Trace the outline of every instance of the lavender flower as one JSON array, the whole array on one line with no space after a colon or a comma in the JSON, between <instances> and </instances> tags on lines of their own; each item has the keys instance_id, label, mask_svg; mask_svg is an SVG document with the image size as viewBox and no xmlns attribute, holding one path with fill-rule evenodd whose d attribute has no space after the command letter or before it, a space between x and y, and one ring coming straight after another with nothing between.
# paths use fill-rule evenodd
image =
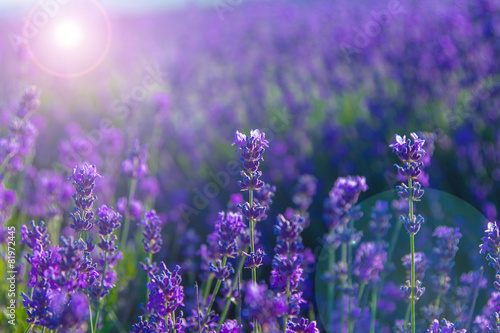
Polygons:
<instances>
[{"instance_id":1,"label":"lavender flower","mask_svg":"<svg viewBox=\"0 0 500 333\"><path fill-rule=\"evenodd\" d=\"M316 195L317 187L317 178L311 175L306 174L302 175L298 179L297 184L295 190L295 194L293 197L293 201L300 211L303 212L307 211L312 202L313 197Z\"/></svg>"},{"instance_id":2,"label":"lavender flower","mask_svg":"<svg viewBox=\"0 0 500 333\"><path fill-rule=\"evenodd\" d=\"M348 219L354 217L359 218L359 215L354 208L354 206L358 199L360 193L368 190L365 177L357 176L350 176L346 177L340 177L336 180L334 185L329 194L329 198L325 202L325 208L324 219L328 227L332 229L339 225L345 225Z\"/></svg>"},{"instance_id":3,"label":"lavender flower","mask_svg":"<svg viewBox=\"0 0 500 333\"><path fill-rule=\"evenodd\" d=\"M390 227L390 220L392 216L388 211L389 209L389 204L387 201L377 200L376 204L372 209L370 217L371 217L369 224L369 229L370 233L378 239L385 237Z\"/></svg>"},{"instance_id":4,"label":"lavender flower","mask_svg":"<svg viewBox=\"0 0 500 333\"><path fill-rule=\"evenodd\" d=\"M6 242L7 238L7 228L5 228L5 224L9 218L11 214L12 209L17 203L17 193L13 190L6 189L0 179L0 244Z\"/></svg>"},{"instance_id":5,"label":"lavender flower","mask_svg":"<svg viewBox=\"0 0 500 333\"><path fill-rule=\"evenodd\" d=\"M415 259L415 273L416 279L421 280L421 281L424 279L425 273L429 266L430 262L427 258L424 253L420 252L416 252L414 253ZM406 254L402 259L402 263L407 273L407 279L410 279L411 259L412 258L411 254Z\"/></svg>"},{"instance_id":6,"label":"lavender flower","mask_svg":"<svg viewBox=\"0 0 500 333\"><path fill-rule=\"evenodd\" d=\"M263 263L263 260L266 254L260 248L254 253L255 252L248 253L242 252L242 254L246 257L244 263L244 267L248 269L252 269L260 267Z\"/></svg>"},{"instance_id":7,"label":"lavender flower","mask_svg":"<svg viewBox=\"0 0 500 333\"><path fill-rule=\"evenodd\" d=\"M464 333L468 332L464 329L458 329L456 324L454 324L445 319L442 320L442 324L441 325L437 319L435 319L432 323L430 327L427 331L429 333Z\"/></svg>"},{"instance_id":8,"label":"lavender flower","mask_svg":"<svg viewBox=\"0 0 500 333\"><path fill-rule=\"evenodd\" d=\"M226 256L230 258L235 258L238 254L237 238L241 235L245 226L243 222L243 216L239 213L235 213L229 212L225 215L224 212L220 212L218 220L216 222L216 230L218 230L218 240L217 238L218 249L221 256Z\"/></svg>"},{"instance_id":9,"label":"lavender flower","mask_svg":"<svg viewBox=\"0 0 500 333\"><path fill-rule=\"evenodd\" d=\"M149 169L147 163L149 157L148 150L148 146L146 145L141 146L139 140L133 140L132 148L127 159L122 162L122 166L121 171L129 177L135 179L141 179L149 174Z\"/></svg>"},{"instance_id":10,"label":"lavender flower","mask_svg":"<svg viewBox=\"0 0 500 333\"><path fill-rule=\"evenodd\" d=\"M366 243L361 243L356 253L356 256L354 262L353 274L359 279L361 283L368 283L380 281L379 274L384 268L384 265L387 259L387 253L382 244L377 244L373 242L368 242Z\"/></svg>"},{"instance_id":11,"label":"lavender flower","mask_svg":"<svg viewBox=\"0 0 500 333\"><path fill-rule=\"evenodd\" d=\"M279 330L279 326L276 319L283 316L288 310L286 303L283 298L275 297L273 293L266 288L268 287L264 284L259 285L249 281L246 285L246 293L244 301L246 307L245 309L250 321L256 320L264 332L269 332Z\"/></svg>"},{"instance_id":12,"label":"lavender flower","mask_svg":"<svg viewBox=\"0 0 500 333\"><path fill-rule=\"evenodd\" d=\"M95 187L95 180L101 177L97 172L95 165L84 164L80 170L76 167L73 169L73 173L68 179L72 180L72 184L76 191L73 197L76 207L70 216L73 222L70 226L77 232L90 230L95 222L92 208L93 204L97 198L94 194L93 191Z\"/></svg>"},{"instance_id":13,"label":"lavender flower","mask_svg":"<svg viewBox=\"0 0 500 333\"><path fill-rule=\"evenodd\" d=\"M266 183L264 183L262 187L258 190L254 191L254 200L258 203L260 207L264 207L263 214L259 218L259 220L266 220L267 216L265 212L269 210L272 203L272 198L273 198L276 191L276 187Z\"/></svg>"},{"instance_id":14,"label":"lavender flower","mask_svg":"<svg viewBox=\"0 0 500 333\"><path fill-rule=\"evenodd\" d=\"M145 213L144 219L139 223L144 227L142 242L144 247L144 251L151 254L159 252L163 243L161 234L163 223L156 213L155 209Z\"/></svg>"},{"instance_id":15,"label":"lavender flower","mask_svg":"<svg viewBox=\"0 0 500 333\"><path fill-rule=\"evenodd\" d=\"M458 250L458 243L462 236L458 228L452 228L444 226L438 226L432 235L436 240L436 244L434 248L434 253L436 253L438 257L438 261L435 268L438 278L439 283L435 284L435 289L440 293L446 293L450 287L448 281L451 270L454 265L454 261L453 260Z\"/></svg>"},{"instance_id":16,"label":"lavender flower","mask_svg":"<svg viewBox=\"0 0 500 333\"><path fill-rule=\"evenodd\" d=\"M147 308L157 322L164 321L164 317L173 315L178 306L184 305L183 303L184 295L183 288L181 285L182 278L179 274L180 266L176 266L172 273L168 270L165 264L161 261L160 266L161 271L157 274L150 273L151 282L147 285L149 292L149 301L147 305Z\"/></svg>"},{"instance_id":17,"label":"lavender flower","mask_svg":"<svg viewBox=\"0 0 500 333\"><path fill-rule=\"evenodd\" d=\"M252 189L259 189L263 184L259 182L258 178L260 177L261 173L257 172L259 165L263 160L262 156L265 150L265 147L269 147L269 142L265 138L265 133L262 133L257 129L250 131L250 137L236 130L235 138L232 145L237 145L237 152L239 152L245 169L252 175ZM250 184L246 184L245 181L239 183L242 190L247 190L250 188ZM246 177L250 178L251 177L244 172L242 174L244 178Z\"/></svg>"},{"instance_id":18,"label":"lavender flower","mask_svg":"<svg viewBox=\"0 0 500 333\"><path fill-rule=\"evenodd\" d=\"M317 325L315 321L309 322L309 320L304 318L301 318L299 322L295 323L291 321L288 322L288 327L287 325L286 333L318 333L320 332L316 325Z\"/></svg>"},{"instance_id":19,"label":"lavender flower","mask_svg":"<svg viewBox=\"0 0 500 333\"><path fill-rule=\"evenodd\" d=\"M228 263L223 266L221 260L218 260L214 263L210 263L210 271L214 273L216 278L221 281L223 281L227 279L230 275L234 273L234 270L231 264L232 263Z\"/></svg>"}]
</instances>

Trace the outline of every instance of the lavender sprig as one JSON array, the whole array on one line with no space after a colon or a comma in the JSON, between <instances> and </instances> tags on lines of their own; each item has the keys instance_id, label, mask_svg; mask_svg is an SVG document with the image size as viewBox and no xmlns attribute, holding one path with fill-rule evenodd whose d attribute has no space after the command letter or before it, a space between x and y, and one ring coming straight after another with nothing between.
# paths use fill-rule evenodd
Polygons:
<instances>
[{"instance_id":1,"label":"lavender sprig","mask_svg":"<svg viewBox=\"0 0 500 333\"><path fill-rule=\"evenodd\" d=\"M397 187L398 194L403 199L409 201L409 212L408 216L400 216L403 220L405 227L410 235L410 245L412 262L411 267L411 279L409 284L411 285L410 301L411 307L411 332L415 333L416 329L416 318L415 307L417 287L416 283L414 255L415 251L414 238L424 220L421 215L415 216L413 202L419 201L424 193L419 182L415 180L421 173L423 166L422 158L426 153L423 147L426 140L419 139L416 133L410 133L413 140L413 144L411 144L411 140L396 134L396 142L391 144L390 146L403 164L402 166L396 164L395 167L403 177L408 180L408 185L403 184Z\"/></svg>"}]
</instances>

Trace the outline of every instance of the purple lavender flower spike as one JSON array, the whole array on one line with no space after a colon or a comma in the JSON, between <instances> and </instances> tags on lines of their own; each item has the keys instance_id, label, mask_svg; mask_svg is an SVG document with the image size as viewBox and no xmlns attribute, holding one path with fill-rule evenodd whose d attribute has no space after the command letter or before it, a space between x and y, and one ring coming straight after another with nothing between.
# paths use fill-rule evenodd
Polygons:
<instances>
[{"instance_id":1,"label":"purple lavender flower spike","mask_svg":"<svg viewBox=\"0 0 500 333\"><path fill-rule=\"evenodd\" d=\"M357 176L349 176L347 177L340 177L336 180L332 189L329 194L329 198L325 200L325 212L323 218L329 229L333 229L339 225L345 225L350 218L357 218L362 217L357 212L355 205L361 192L364 192L368 190L365 177Z\"/></svg>"},{"instance_id":2,"label":"purple lavender flower spike","mask_svg":"<svg viewBox=\"0 0 500 333\"><path fill-rule=\"evenodd\" d=\"M377 200L376 205L372 208L370 217L371 217L369 224L369 232L377 239L381 239L385 237L391 225L389 221L393 217L389 212L388 214L389 208L389 204L387 201Z\"/></svg>"},{"instance_id":3,"label":"purple lavender flower spike","mask_svg":"<svg viewBox=\"0 0 500 333\"><path fill-rule=\"evenodd\" d=\"M256 268L260 267L263 263L263 258L264 258L266 254L260 248L256 250L256 253L250 252L252 253L248 253L248 254L243 251L242 250L242 254L246 257L244 261L244 267L250 269Z\"/></svg>"},{"instance_id":4,"label":"purple lavender flower spike","mask_svg":"<svg viewBox=\"0 0 500 333\"><path fill-rule=\"evenodd\" d=\"M141 179L148 175L149 175L149 169L147 163L148 158L149 160L148 146L146 145L141 146L139 140L133 140L133 145L132 149L129 154L128 158L122 162L122 166L121 171L125 174L131 178L136 179Z\"/></svg>"},{"instance_id":5,"label":"purple lavender flower spike","mask_svg":"<svg viewBox=\"0 0 500 333\"><path fill-rule=\"evenodd\" d=\"M147 253L156 253L160 251L163 242L161 233L163 225L163 223L156 213L155 209L145 213L144 219L139 223L144 229L142 242L144 246L144 251Z\"/></svg>"},{"instance_id":6,"label":"purple lavender flower spike","mask_svg":"<svg viewBox=\"0 0 500 333\"><path fill-rule=\"evenodd\" d=\"M76 167L73 169L73 173L68 179L72 180L72 184L76 191L73 197L76 207L74 211L70 216L73 222L70 226L77 232L90 230L95 222L94 215L92 208L93 204L97 198L93 193L95 186L95 180L101 177L97 172L95 165L84 164L80 170Z\"/></svg>"},{"instance_id":7,"label":"purple lavender flower spike","mask_svg":"<svg viewBox=\"0 0 500 333\"><path fill-rule=\"evenodd\" d=\"M424 253L420 252L415 252L415 273L416 279L421 280L421 281L424 279L425 273L429 266L430 262L427 258ZM410 279L411 258L411 254L406 254L402 259L402 263L407 273L407 279Z\"/></svg>"},{"instance_id":8,"label":"purple lavender flower spike","mask_svg":"<svg viewBox=\"0 0 500 333\"><path fill-rule=\"evenodd\" d=\"M242 332L242 329L238 326L238 322L235 320L227 320L226 322L222 324L220 331L220 333L238 333ZM214 333L214 331L210 332L213 333Z\"/></svg>"},{"instance_id":9,"label":"purple lavender flower spike","mask_svg":"<svg viewBox=\"0 0 500 333\"><path fill-rule=\"evenodd\" d=\"M356 256L354 262L353 274L359 279L361 283L368 283L380 281L379 274L384 268L384 265L387 260L387 253L385 250L383 245L379 243L368 242L366 243L361 243L356 253Z\"/></svg>"},{"instance_id":10,"label":"purple lavender flower spike","mask_svg":"<svg viewBox=\"0 0 500 333\"><path fill-rule=\"evenodd\" d=\"M422 283L420 280L416 280L415 291L414 297L415 301L418 301L422 296L425 292L426 288L422 287ZM411 302L411 284L409 280L407 280L405 285L400 287L403 292L404 292L405 298L410 299Z\"/></svg>"},{"instance_id":11,"label":"purple lavender flower spike","mask_svg":"<svg viewBox=\"0 0 500 333\"><path fill-rule=\"evenodd\" d=\"M300 211L304 212L308 209L312 202L312 198L316 195L317 189L317 178L311 175L305 174L306 175L301 175L298 179L295 191L297 191L293 197L293 201Z\"/></svg>"},{"instance_id":12,"label":"purple lavender flower spike","mask_svg":"<svg viewBox=\"0 0 500 333\"><path fill-rule=\"evenodd\" d=\"M440 279L446 279L449 275L454 264L454 259L458 249L458 243L462 236L458 228L452 228L444 226L438 226L433 233L432 236L436 238L436 244L434 248L434 253L436 253L438 257L438 261L435 268L437 274ZM436 287L439 292L446 292L451 286L445 281L443 285L437 285Z\"/></svg>"},{"instance_id":13,"label":"purple lavender flower spike","mask_svg":"<svg viewBox=\"0 0 500 333\"><path fill-rule=\"evenodd\" d=\"M420 215L416 215L418 216L413 216L413 219L411 220L406 216L400 216L400 218L403 222L406 229L410 235L414 235L417 234L420 229L421 225L421 224L425 222L425 219Z\"/></svg>"},{"instance_id":14,"label":"purple lavender flower spike","mask_svg":"<svg viewBox=\"0 0 500 333\"><path fill-rule=\"evenodd\" d=\"M243 180L238 183L243 191L251 189L256 190L260 189L265 184L259 179L262 174L258 169L260 162L264 160L262 156L269 143L265 138L265 133L261 133L258 129L250 131L250 137L236 130L235 139L231 145L237 145L236 151L240 153L243 164L246 171L242 171Z\"/></svg>"},{"instance_id":15,"label":"purple lavender flower spike","mask_svg":"<svg viewBox=\"0 0 500 333\"><path fill-rule=\"evenodd\" d=\"M216 278L219 280L223 281L227 279L230 275L234 273L234 270L231 264L232 263L228 263L224 266L222 266L222 262L221 260L217 260L214 266L214 263L210 263L210 271L214 273Z\"/></svg>"},{"instance_id":16,"label":"purple lavender flower spike","mask_svg":"<svg viewBox=\"0 0 500 333\"><path fill-rule=\"evenodd\" d=\"M309 322L309 320L304 318L301 318L299 322L295 323L291 321L289 321L287 326L286 333L320 333L319 329L317 327L316 321Z\"/></svg>"},{"instance_id":17,"label":"purple lavender flower spike","mask_svg":"<svg viewBox=\"0 0 500 333\"><path fill-rule=\"evenodd\" d=\"M177 308L179 306L183 306L184 294L183 288L181 285L180 266L176 266L172 272L169 271L165 264L161 261L160 266L161 272L155 275L150 273L151 281L148 285L149 292L149 301L147 305L148 311L164 320L161 318L173 313Z\"/></svg>"},{"instance_id":18,"label":"purple lavender flower spike","mask_svg":"<svg viewBox=\"0 0 500 333\"><path fill-rule=\"evenodd\" d=\"M218 238L217 242L219 250L220 256L226 256L229 258L235 258L238 254L237 238L241 235L246 225L243 222L243 216L239 213L235 213L229 212L225 215L224 212L220 212L219 217L216 223L216 230L218 230Z\"/></svg>"},{"instance_id":19,"label":"purple lavender flower spike","mask_svg":"<svg viewBox=\"0 0 500 333\"><path fill-rule=\"evenodd\" d=\"M429 333L464 333L468 332L464 329L459 329L457 328L457 324L454 324L447 320L448 319L443 319L441 325L437 319L435 319L432 323L430 327L427 331Z\"/></svg>"}]
</instances>

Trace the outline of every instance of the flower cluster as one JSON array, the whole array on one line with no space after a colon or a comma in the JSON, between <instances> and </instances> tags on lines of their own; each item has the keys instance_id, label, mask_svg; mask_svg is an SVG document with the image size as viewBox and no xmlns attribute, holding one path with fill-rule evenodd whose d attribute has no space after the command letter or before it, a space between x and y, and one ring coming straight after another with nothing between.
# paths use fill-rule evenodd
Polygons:
<instances>
[{"instance_id":1,"label":"flower cluster","mask_svg":"<svg viewBox=\"0 0 500 333\"><path fill-rule=\"evenodd\" d=\"M164 224L158 215L157 215L155 209L145 213L144 218L139 224L143 226L144 229L142 233L143 236L142 241L144 247L144 251L149 254L149 253L153 254L159 252L163 243L161 232Z\"/></svg>"},{"instance_id":2,"label":"flower cluster","mask_svg":"<svg viewBox=\"0 0 500 333\"><path fill-rule=\"evenodd\" d=\"M356 253L356 256L353 265L353 274L358 278L360 282L365 284L368 283L380 281L379 274L384 268L384 265L387 260L387 253L384 248L383 244L371 242L364 242L366 243L361 243Z\"/></svg>"},{"instance_id":3,"label":"flower cluster","mask_svg":"<svg viewBox=\"0 0 500 333\"><path fill-rule=\"evenodd\" d=\"M132 149L129 154L128 158L122 162L121 171L129 177L135 179L142 179L149 174L149 169L147 163L148 158L149 160L148 146L146 145L141 146L139 140L134 140Z\"/></svg>"},{"instance_id":4,"label":"flower cluster","mask_svg":"<svg viewBox=\"0 0 500 333\"><path fill-rule=\"evenodd\" d=\"M40 90L34 86L26 86L16 111L11 114L11 120L8 128L8 132L0 138L0 174L3 174L6 169L9 171L19 171L23 169L23 158L27 156L31 151L35 144L36 137L38 136L38 130L30 119L32 115L38 108L40 104Z\"/></svg>"},{"instance_id":5,"label":"flower cluster","mask_svg":"<svg viewBox=\"0 0 500 333\"><path fill-rule=\"evenodd\" d=\"M434 248L434 252L438 257L438 259L435 268L437 275L436 281L441 281L435 285L435 288L438 293L445 293L450 289L449 279L450 281L449 275L454 264L454 259L458 249L458 244L462 236L458 228L452 228L444 226L438 226L432 234L436 240L436 244Z\"/></svg>"},{"instance_id":6,"label":"flower cluster","mask_svg":"<svg viewBox=\"0 0 500 333\"><path fill-rule=\"evenodd\" d=\"M5 243L7 236L7 229L5 228L5 224L10 216L12 209L17 203L17 194L15 190L6 189L0 179L0 244Z\"/></svg>"},{"instance_id":7,"label":"flower cluster","mask_svg":"<svg viewBox=\"0 0 500 333\"><path fill-rule=\"evenodd\" d=\"M98 173L95 165L90 165L86 163L80 168L82 169L74 168L72 174L69 178L72 182L75 192L73 196L74 202L76 206L73 213L69 214L73 221L70 226L77 232L86 231L91 229L95 222L94 212L92 210L93 205L97 198L94 194L95 183L96 179L101 177Z\"/></svg>"},{"instance_id":8,"label":"flower cluster","mask_svg":"<svg viewBox=\"0 0 500 333\"><path fill-rule=\"evenodd\" d=\"M377 239L381 239L385 237L391 225L390 222L392 215L388 213L389 209L389 202L381 200L377 200L377 201L371 211L371 216L370 214L371 219L369 223L369 232Z\"/></svg>"},{"instance_id":9,"label":"flower cluster","mask_svg":"<svg viewBox=\"0 0 500 333\"><path fill-rule=\"evenodd\" d=\"M179 273L181 267L177 265L171 273L163 262L160 262L160 272L156 274L150 273L151 283L150 281L147 285L149 292L149 300L147 304L147 309L151 316L154 320L156 328L159 332L166 332L165 328L168 324L165 320L166 316L171 320L176 318L174 313L179 306L183 306L184 294L183 288L181 284L182 279Z\"/></svg>"},{"instance_id":10,"label":"flower cluster","mask_svg":"<svg viewBox=\"0 0 500 333\"><path fill-rule=\"evenodd\" d=\"M32 250L32 254L27 254L26 259L32 267L30 273L31 278L28 286L32 288L33 293L29 296L22 292L23 304L27 309L29 323L46 327L50 329L79 330L85 323L88 316L88 300L86 296L87 290L98 278L99 274L89 256L87 244L80 239L75 242L72 237L66 238L61 236L61 246L50 246L46 227L42 221L37 226L32 220L30 228L23 224L21 231L21 243L25 243Z\"/></svg>"},{"instance_id":11,"label":"flower cluster","mask_svg":"<svg viewBox=\"0 0 500 333\"><path fill-rule=\"evenodd\" d=\"M323 218L329 228L332 229L340 225L346 225L348 220L351 218L359 218L359 216L355 205L361 192L364 192L368 190L365 177L357 176L349 176L347 177L339 177L335 182L333 187L329 193L329 197L325 202L325 212Z\"/></svg>"},{"instance_id":12,"label":"flower cluster","mask_svg":"<svg viewBox=\"0 0 500 333\"><path fill-rule=\"evenodd\" d=\"M437 319L435 319L432 323L430 327L427 331L429 333L464 333L468 332L464 329L458 329L456 324L454 324L449 321L445 319L442 320L442 324L441 325Z\"/></svg>"}]
</instances>

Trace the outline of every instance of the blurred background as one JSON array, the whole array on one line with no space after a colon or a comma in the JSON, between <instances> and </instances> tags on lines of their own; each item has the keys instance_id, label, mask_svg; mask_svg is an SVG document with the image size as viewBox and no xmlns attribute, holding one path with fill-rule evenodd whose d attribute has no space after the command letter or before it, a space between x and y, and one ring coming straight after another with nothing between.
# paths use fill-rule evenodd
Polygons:
<instances>
[{"instance_id":1,"label":"blurred background","mask_svg":"<svg viewBox=\"0 0 500 333\"><path fill-rule=\"evenodd\" d=\"M311 224L304 234L305 245L315 248L327 229L322 220L323 202L337 177L353 174L366 176L369 190L361 196L363 200L392 189L399 183L393 166L397 161L388 145L394 141L394 134L417 132L427 140L429 156L422 184L459 200L446 206L452 210L466 203L474 213L459 224L470 231L469 253L476 253L486 221L496 219L500 195L500 2L493 0L430 1L392 0L358 1L257 1L233 0L177 1L54 0L50 1L0 0L0 125L9 124L9 110L16 105L24 85L37 85L42 91L40 108L33 117L35 150L20 172L20 199L25 215L35 219L48 215L47 197L36 188L43 175L54 171L68 176L73 166L86 161L96 165L103 178L98 183L98 202L112 205L127 192L127 178L118 172L135 139L148 146L150 177L138 187L138 196L166 217L169 230L204 240L218 214L238 190L239 174L229 171L240 158L231 145L236 130L262 129L271 142L262 162L263 180L277 187L268 221L262 226L263 242L272 254L272 226L276 215L293 206L292 198L299 175L311 174L318 178L318 191L310 208ZM68 196L58 203L64 226L71 203ZM216 195L206 195L208 183L218 185ZM223 171L230 179L220 184L214 179ZM456 223L444 213L440 215L445 224ZM171 261L184 260L187 254L180 253Z\"/></svg>"}]
</instances>

